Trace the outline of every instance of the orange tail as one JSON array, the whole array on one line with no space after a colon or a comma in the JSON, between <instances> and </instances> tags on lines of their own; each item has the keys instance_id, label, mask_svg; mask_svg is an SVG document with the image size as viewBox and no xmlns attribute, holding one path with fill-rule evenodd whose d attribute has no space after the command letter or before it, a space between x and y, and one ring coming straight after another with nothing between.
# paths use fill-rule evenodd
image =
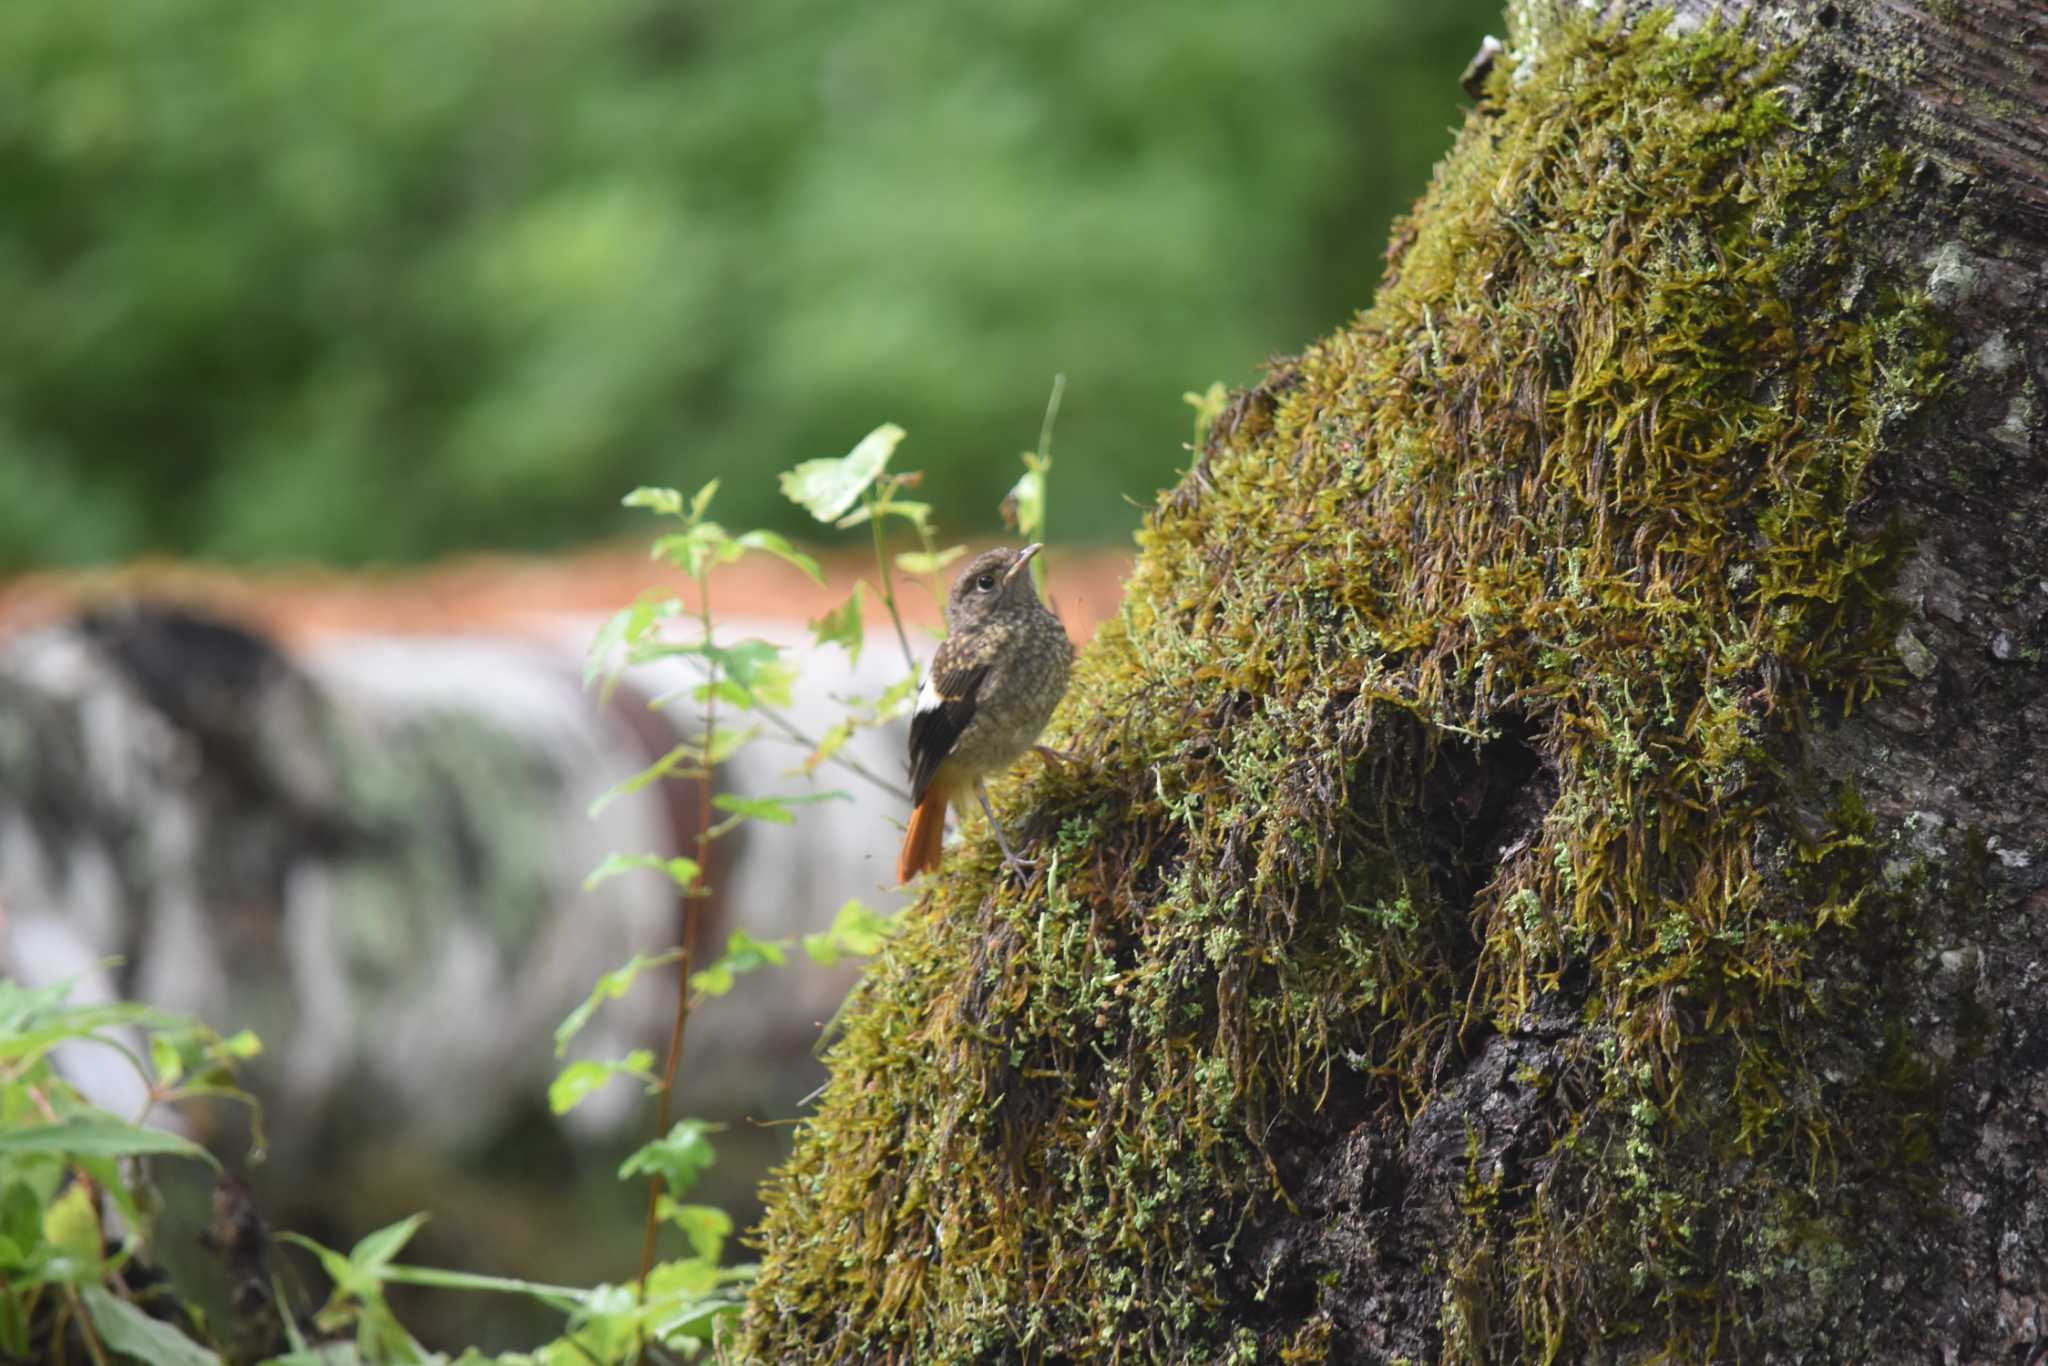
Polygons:
<instances>
[{"instance_id":1,"label":"orange tail","mask_svg":"<svg viewBox=\"0 0 2048 1366\"><path fill-rule=\"evenodd\" d=\"M948 794L941 783L934 781L927 789L912 813L899 859L899 883L906 883L921 873L935 869L939 865L948 804Z\"/></svg>"}]
</instances>

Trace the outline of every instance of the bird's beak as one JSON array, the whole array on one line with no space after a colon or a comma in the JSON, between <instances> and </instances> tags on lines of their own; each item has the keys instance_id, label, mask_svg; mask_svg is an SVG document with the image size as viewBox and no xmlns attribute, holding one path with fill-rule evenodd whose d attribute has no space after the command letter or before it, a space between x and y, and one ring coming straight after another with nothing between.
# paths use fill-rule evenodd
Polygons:
<instances>
[{"instance_id":1,"label":"bird's beak","mask_svg":"<svg viewBox=\"0 0 2048 1366\"><path fill-rule=\"evenodd\" d=\"M1033 543L1023 548L1018 554L1017 558L1005 575L1004 580L1006 584L1015 579L1018 574L1023 571L1034 556L1043 548L1042 543Z\"/></svg>"}]
</instances>

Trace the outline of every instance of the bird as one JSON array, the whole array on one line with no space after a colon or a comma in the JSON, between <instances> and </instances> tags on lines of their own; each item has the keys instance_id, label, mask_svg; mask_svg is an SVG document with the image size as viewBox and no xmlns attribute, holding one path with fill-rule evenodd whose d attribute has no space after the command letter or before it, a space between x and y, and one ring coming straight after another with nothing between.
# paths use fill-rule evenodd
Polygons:
<instances>
[{"instance_id":1,"label":"bird","mask_svg":"<svg viewBox=\"0 0 2048 1366\"><path fill-rule=\"evenodd\" d=\"M944 610L948 631L918 692L909 732L908 753L913 809L899 860L900 883L938 866L947 810L974 790L1013 874L1024 880L1024 865L1011 848L990 803L985 781L1035 747L1051 758L1067 757L1035 743L1065 693L1075 650L1061 622L1040 600L1027 567L1043 546L1035 542L1020 549L994 548L970 560L952 587Z\"/></svg>"}]
</instances>

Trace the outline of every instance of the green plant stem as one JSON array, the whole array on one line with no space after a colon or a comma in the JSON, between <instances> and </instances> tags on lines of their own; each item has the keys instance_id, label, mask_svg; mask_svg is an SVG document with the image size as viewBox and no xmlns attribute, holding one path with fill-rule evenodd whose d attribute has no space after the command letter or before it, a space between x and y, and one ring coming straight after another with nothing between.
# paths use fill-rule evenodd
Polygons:
<instances>
[{"instance_id":1,"label":"green plant stem","mask_svg":"<svg viewBox=\"0 0 2048 1366\"><path fill-rule=\"evenodd\" d=\"M669 1132L673 1119L673 1097L691 1005L690 981L693 974L697 935L702 916L698 904L709 892L702 879L708 865L713 810L710 767L706 764L697 776L699 824L694 843L700 881L685 891L683 941L677 967L675 1013L657 1101L657 1140ZM637 1296L644 1305L648 1280L654 1265L659 1224L659 1202L664 1190L664 1180L658 1173L651 1176L644 1227ZM708 672L705 697L704 728L707 747L716 733L718 663L707 655ZM698 580L699 620L703 640L709 645L713 636L708 573ZM644 1360L646 1345L643 1336L636 1343L635 1361Z\"/></svg>"},{"instance_id":2,"label":"green plant stem","mask_svg":"<svg viewBox=\"0 0 2048 1366\"><path fill-rule=\"evenodd\" d=\"M909 671L914 677L918 668L897 603L891 571L887 555L881 516L875 505L876 501L871 491L868 497L870 512L869 521L871 525L879 575L882 582L882 593Z\"/></svg>"},{"instance_id":3,"label":"green plant stem","mask_svg":"<svg viewBox=\"0 0 2048 1366\"><path fill-rule=\"evenodd\" d=\"M1065 383L1064 373L1055 373L1052 385L1042 422L1041 431L1036 453L1041 459L1049 459L1052 434L1059 411Z\"/></svg>"},{"instance_id":4,"label":"green plant stem","mask_svg":"<svg viewBox=\"0 0 2048 1366\"><path fill-rule=\"evenodd\" d=\"M1040 522L1034 538L1042 542L1046 539L1046 526L1049 522L1049 478L1051 442L1064 391L1065 376L1062 372L1055 374L1042 421L1040 436L1036 452L1040 482ZM1048 572L1045 556L1035 557L1030 567L1036 589L1043 597Z\"/></svg>"}]
</instances>

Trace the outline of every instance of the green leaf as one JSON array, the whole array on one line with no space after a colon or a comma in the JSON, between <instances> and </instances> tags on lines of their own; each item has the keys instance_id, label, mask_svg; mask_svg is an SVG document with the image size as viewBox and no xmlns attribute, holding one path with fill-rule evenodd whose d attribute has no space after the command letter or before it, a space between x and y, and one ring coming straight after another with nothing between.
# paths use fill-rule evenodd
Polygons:
<instances>
[{"instance_id":1,"label":"green leaf","mask_svg":"<svg viewBox=\"0 0 2048 1366\"><path fill-rule=\"evenodd\" d=\"M40 1239L51 1249L62 1254L69 1273L62 1279L97 1280L101 1274L103 1242L101 1218L88 1183L76 1182L67 1187L41 1212Z\"/></svg>"},{"instance_id":2,"label":"green leaf","mask_svg":"<svg viewBox=\"0 0 2048 1366\"><path fill-rule=\"evenodd\" d=\"M697 880L701 871L695 860L683 857L666 858L651 854L629 855L614 852L606 857L583 881L583 890L588 891L613 877L629 871L651 870L664 872L678 888L688 890Z\"/></svg>"},{"instance_id":3,"label":"green leaf","mask_svg":"<svg viewBox=\"0 0 2048 1366\"><path fill-rule=\"evenodd\" d=\"M836 644L845 649L852 664L857 664L864 642L864 584L856 580L850 598L839 607L810 622L809 627L818 646Z\"/></svg>"},{"instance_id":4,"label":"green leaf","mask_svg":"<svg viewBox=\"0 0 2048 1366\"><path fill-rule=\"evenodd\" d=\"M894 424L883 424L867 435L845 457L816 459L804 462L780 476L781 491L821 522L832 522L844 515L884 470L897 444L906 436L904 430Z\"/></svg>"},{"instance_id":5,"label":"green leaf","mask_svg":"<svg viewBox=\"0 0 2048 1366\"><path fill-rule=\"evenodd\" d=\"M660 1176L670 1194L679 1196L692 1187L700 1174L715 1162L715 1153L706 1135L723 1127L692 1119L677 1121L668 1134L645 1145L627 1158L619 1170L620 1180L643 1174Z\"/></svg>"},{"instance_id":6,"label":"green leaf","mask_svg":"<svg viewBox=\"0 0 2048 1366\"><path fill-rule=\"evenodd\" d=\"M784 649L776 643L757 638L747 638L730 645L711 647L706 652L726 674L744 687L751 688L781 662Z\"/></svg>"},{"instance_id":7,"label":"green leaf","mask_svg":"<svg viewBox=\"0 0 2048 1366\"><path fill-rule=\"evenodd\" d=\"M898 553L895 563L899 569L908 574L928 574L937 573L966 553L965 545L957 545L935 552L929 553L918 551Z\"/></svg>"},{"instance_id":8,"label":"green leaf","mask_svg":"<svg viewBox=\"0 0 2048 1366\"><path fill-rule=\"evenodd\" d=\"M621 1060L587 1060L575 1062L565 1069L549 1087L549 1101L552 1112L559 1116L567 1113L619 1075L628 1075L646 1082L650 1092L659 1087L659 1078L652 1073L653 1055L650 1049L637 1049Z\"/></svg>"},{"instance_id":9,"label":"green leaf","mask_svg":"<svg viewBox=\"0 0 2048 1366\"><path fill-rule=\"evenodd\" d=\"M894 498L885 494L881 499L863 505L839 520L834 526L842 530L865 524L872 518L886 520L892 517L910 524L921 533L929 529L932 506L924 502Z\"/></svg>"},{"instance_id":10,"label":"green leaf","mask_svg":"<svg viewBox=\"0 0 2048 1366\"><path fill-rule=\"evenodd\" d=\"M1006 497L1003 504L1005 519L1014 525L1020 537L1027 542L1042 540L1045 526L1046 476L1050 468L1051 460L1028 452L1023 457L1027 468Z\"/></svg>"},{"instance_id":11,"label":"green leaf","mask_svg":"<svg viewBox=\"0 0 2048 1366\"><path fill-rule=\"evenodd\" d=\"M737 560L745 551L718 522L706 520L694 523L685 530L658 538L650 548L650 558L666 560L693 578L701 581L711 568Z\"/></svg>"},{"instance_id":12,"label":"green leaf","mask_svg":"<svg viewBox=\"0 0 2048 1366\"><path fill-rule=\"evenodd\" d=\"M191 1020L135 1003L120 1002L73 1006L44 1002L22 1017L12 1029L0 1030L0 1061L15 1060L31 1062L62 1042L87 1039L127 1052L116 1038L101 1032L117 1026L180 1030L189 1026ZM68 981L61 986L67 992L72 984Z\"/></svg>"},{"instance_id":13,"label":"green leaf","mask_svg":"<svg viewBox=\"0 0 2048 1366\"><path fill-rule=\"evenodd\" d=\"M0 1037L15 1034L26 1028L29 1022L45 1012L62 1007L78 978L73 977L39 988L27 988L16 982L0 977Z\"/></svg>"},{"instance_id":14,"label":"green leaf","mask_svg":"<svg viewBox=\"0 0 2048 1366\"><path fill-rule=\"evenodd\" d=\"M811 774L821 765L829 760L850 741L856 730L852 721L843 719L831 725L820 739L815 749L804 760L799 771L804 774Z\"/></svg>"},{"instance_id":15,"label":"green leaf","mask_svg":"<svg viewBox=\"0 0 2048 1366\"><path fill-rule=\"evenodd\" d=\"M877 723L885 721L900 713L910 702L919 689L920 679L913 673L900 680L882 693L874 707L874 716Z\"/></svg>"},{"instance_id":16,"label":"green leaf","mask_svg":"<svg viewBox=\"0 0 2048 1366\"><path fill-rule=\"evenodd\" d=\"M878 953L892 932L895 922L887 915L856 899L849 900L840 907L828 931L803 936L803 948L815 961L828 966L847 956L866 957Z\"/></svg>"},{"instance_id":17,"label":"green leaf","mask_svg":"<svg viewBox=\"0 0 2048 1366\"><path fill-rule=\"evenodd\" d=\"M410 1240L428 1216L421 1211L364 1236L349 1253L349 1262L357 1271L380 1272Z\"/></svg>"},{"instance_id":18,"label":"green leaf","mask_svg":"<svg viewBox=\"0 0 2048 1366\"><path fill-rule=\"evenodd\" d=\"M101 1342L111 1350L157 1366L220 1366L220 1356L190 1339L168 1323L151 1317L134 1305L115 1296L99 1285L82 1286L79 1292Z\"/></svg>"},{"instance_id":19,"label":"green leaf","mask_svg":"<svg viewBox=\"0 0 2048 1366\"><path fill-rule=\"evenodd\" d=\"M587 809L587 815L594 818L619 797L633 794L681 770L681 776L691 776L689 766L695 765L701 755L700 746L684 740L648 767L618 783L595 799Z\"/></svg>"},{"instance_id":20,"label":"green leaf","mask_svg":"<svg viewBox=\"0 0 2048 1366\"><path fill-rule=\"evenodd\" d=\"M728 793L716 795L713 800L714 808L745 819L757 819L781 825L794 825L795 814L791 807L833 800L851 800L851 794L841 790L827 792L779 796L749 797Z\"/></svg>"},{"instance_id":21,"label":"green leaf","mask_svg":"<svg viewBox=\"0 0 2048 1366\"><path fill-rule=\"evenodd\" d=\"M690 504L689 515L692 520L700 519L718 490L720 481L714 478L700 488L692 498Z\"/></svg>"},{"instance_id":22,"label":"green leaf","mask_svg":"<svg viewBox=\"0 0 2048 1366\"><path fill-rule=\"evenodd\" d=\"M168 1154L199 1159L218 1169L219 1164L209 1152L181 1136L161 1130L136 1126L103 1111L91 1111L51 1124L0 1129L0 1154L27 1153L50 1153L73 1157L116 1157L151 1154Z\"/></svg>"},{"instance_id":23,"label":"green leaf","mask_svg":"<svg viewBox=\"0 0 2048 1366\"><path fill-rule=\"evenodd\" d=\"M160 1033L150 1036L149 1045L152 1065L159 1084L173 1087L184 1074L185 1064L176 1041L167 1034Z\"/></svg>"},{"instance_id":24,"label":"green leaf","mask_svg":"<svg viewBox=\"0 0 2048 1366\"><path fill-rule=\"evenodd\" d=\"M652 956L637 953L624 965L600 977L588 997L569 1014L555 1031L556 1057L562 1056L568 1044L581 1030L604 1001L622 998L642 972L680 960L680 948Z\"/></svg>"},{"instance_id":25,"label":"green leaf","mask_svg":"<svg viewBox=\"0 0 2048 1366\"><path fill-rule=\"evenodd\" d=\"M681 515L683 508L683 498L679 491L672 488L642 486L636 488L622 499L622 506L630 508L644 508L662 515Z\"/></svg>"},{"instance_id":26,"label":"green leaf","mask_svg":"<svg viewBox=\"0 0 2048 1366\"><path fill-rule=\"evenodd\" d=\"M601 695L607 702L623 668L627 652L643 640L656 624L676 617L684 610L680 599L665 590L649 590L642 593L634 604L615 613L600 627L587 651L583 676L584 687L589 688L601 679L605 682Z\"/></svg>"},{"instance_id":27,"label":"green leaf","mask_svg":"<svg viewBox=\"0 0 2048 1366\"><path fill-rule=\"evenodd\" d=\"M775 556L793 565L821 585L825 582L819 564L814 558L795 549L786 538L772 531L755 530L738 537L736 544L745 549L761 551Z\"/></svg>"},{"instance_id":28,"label":"green leaf","mask_svg":"<svg viewBox=\"0 0 2048 1366\"><path fill-rule=\"evenodd\" d=\"M666 1195L656 1204L659 1216L681 1228L697 1257L713 1262L719 1260L725 1240L731 1235L734 1226L731 1217L723 1210L712 1206L684 1204Z\"/></svg>"},{"instance_id":29,"label":"green leaf","mask_svg":"<svg viewBox=\"0 0 2048 1366\"><path fill-rule=\"evenodd\" d=\"M281 1241L286 1241L302 1247L315 1255L328 1277L338 1287L348 1284L353 1278L353 1272L348 1258L336 1250L330 1249L308 1237L291 1231L281 1231L276 1236Z\"/></svg>"},{"instance_id":30,"label":"green leaf","mask_svg":"<svg viewBox=\"0 0 2048 1366\"><path fill-rule=\"evenodd\" d=\"M737 975L753 971L767 965L782 965L786 960L786 949L784 943L756 939L739 930L729 936L726 953L715 963L692 975L691 984L693 990L712 996L724 995L731 990Z\"/></svg>"},{"instance_id":31,"label":"green leaf","mask_svg":"<svg viewBox=\"0 0 2048 1366\"><path fill-rule=\"evenodd\" d=\"M392 1265L384 1268L384 1280L389 1282L472 1292L515 1294L525 1296L563 1313L571 1313L582 1307L588 1297L587 1292L577 1288L514 1278L407 1265Z\"/></svg>"},{"instance_id":32,"label":"green leaf","mask_svg":"<svg viewBox=\"0 0 2048 1366\"><path fill-rule=\"evenodd\" d=\"M0 1238L12 1243L17 1249L24 1250L36 1244L41 1236L42 1200L27 1182L15 1181L8 1184L0 1197Z\"/></svg>"}]
</instances>

